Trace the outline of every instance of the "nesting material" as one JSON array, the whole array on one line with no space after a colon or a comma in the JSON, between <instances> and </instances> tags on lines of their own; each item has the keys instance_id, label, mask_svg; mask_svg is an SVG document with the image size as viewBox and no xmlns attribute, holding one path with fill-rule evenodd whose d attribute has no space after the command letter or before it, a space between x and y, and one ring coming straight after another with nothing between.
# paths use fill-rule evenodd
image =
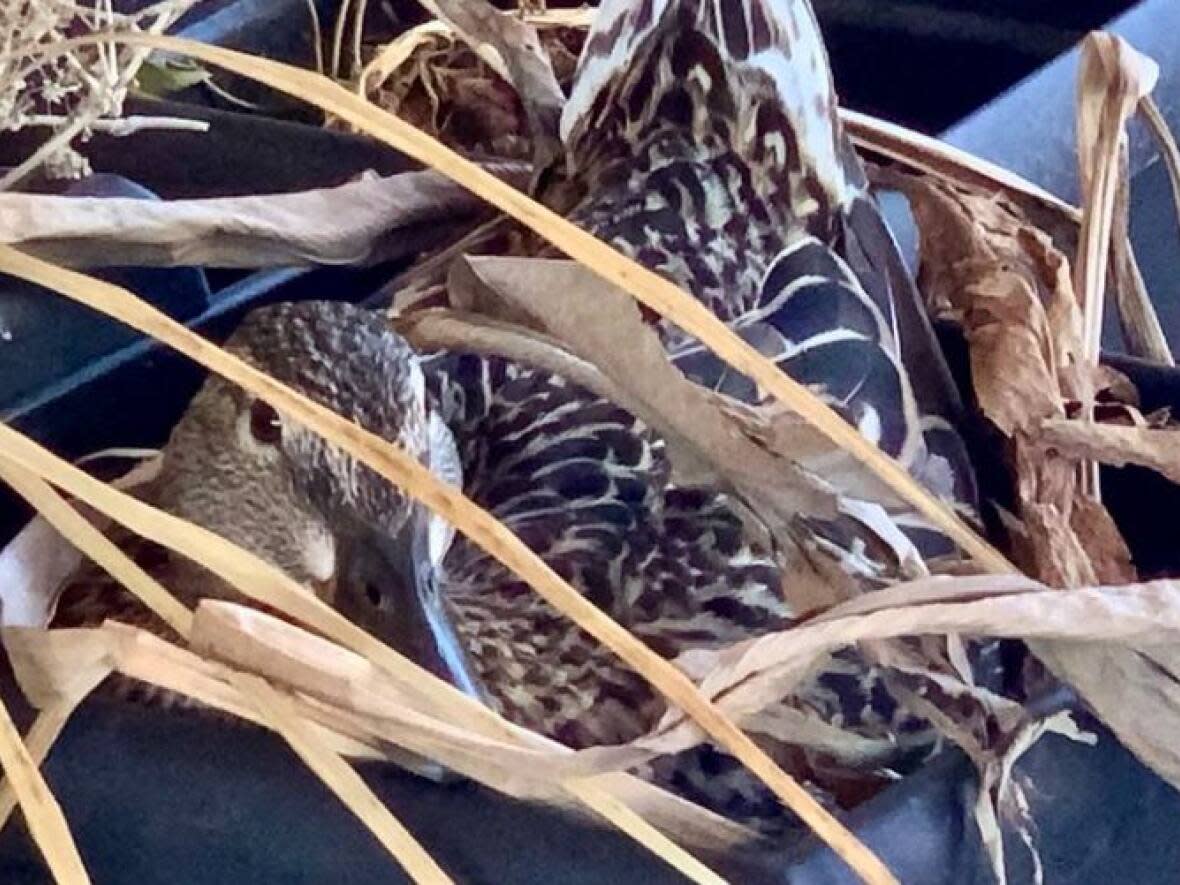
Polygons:
<instances>
[{"instance_id":1,"label":"nesting material","mask_svg":"<svg viewBox=\"0 0 1180 885\"><path fill-rule=\"evenodd\" d=\"M952 703L912 698L979 767L984 787L977 813L997 874L1005 874L997 808L1023 807L1013 762L1049 727L1086 741L1068 721L1030 722L1018 705L971 683L960 636L1022 638L1053 673L1074 687L1131 750L1180 789L1178 659L1166 650L1180 640L1180 586L1169 580L1139 583L1124 542L1101 501L1090 462L1141 464L1179 482L1177 431L1166 416L1142 416L1126 380L1096 365L1104 286L1112 260L1121 320L1138 349L1161 356L1167 349L1126 242L1125 124L1154 84L1151 64L1115 38L1098 34L1088 41L1079 89L1080 155L1086 159L1085 205L1079 212L1005 172L878 121L843 115L858 144L890 162L880 178L910 197L922 236L921 286L930 313L958 323L969 345L975 411L1003 448L1016 500L996 538L986 541L803 387L791 381L687 294L569 223L461 154L463 130L447 126L447 94L432 95L423 114L423 84L443 82L430 64L446 58L452 82L470 73L497 95L508 88L514 113L481 120L479 148L513 158L543 160L552 146L563 75L550 50L569 48L564 36L534 32L533 23L579 33L585 17L507 18L485 7L439 1L428 4L441 18L378 52L359 81L360 96L320 76L225 50L162 37L120 35L123 45L189 54L310 101L337 120L394 145L434 170L380 186L428 183L449 211L477 197L560 248L572 262L459 256L445 265L446 309L409 310L394 320L409 340L517 357L559 370L645 419L667 439L678 472L730 490L784 548L790 544L786 515L850 513L877 527L903 573L921 576L857 599L833 574L815 574L795 605L815 615L785 630L671 663L659 657L562 581L506 528L396 448L294 392L176 324L124 290L0 245L0 270L64 293L161 340L321 434L447 519L650 681L671 703L662 723L630 744L576 752L511 724L364 633L281 572L217 537L140 502L114 484L100 482L7 427L0 428L0 476L42 514L0 557L5 645L38 718L23 746L7 718L0 716L0 760L7 775L0 820L19 802L58 881L87 881L63 820L36 769L73 709L106 675L121 673L182 694L280 733L417 882L449 882L445 872L373 796L344 760L374 757L412 766L430 759L506 794L599 813L697 883L722 881L686 849L714 854L750 841L751 833L626 774L640 763L712 740L746 763L867 882L894 882L891 872L744 733L834 650L856 644L899 672L929 678ZM177 632L187 648L116 622L82 631L46 631L55 590L75 560L62 538L106 567ZM202 562L249 598L283 613L290 622L232 603L206 601L193 613L129 561L100 531L111 521ZM634 300L675 322L776 398L772 409L752 410L695 388L669 363ZM318 229L291 236L271 221L273 201L249 203L252 236L281 258L367 260L375 239L369 226L341 253ZM960 545L976 574L929 577L930 565L888 531L888 512L913 507ZM148 234L79 206L73 238L118 231L167 265L196 217L170 205ZM801 745L847 757L875 751L836 729L806 729L782 723ZM594 287L594 314L552 309L550 295ZM220 242L213 223L200 255L241 262L241 242ZM392 91L385 104L425 123L451 147L365 102ZM322 195L296 196L281 212L301 210ZM943 644L902 645L896 639L945 636ZM636 345L625 354L611 346L621 335Z\"/></svg>"}]
</instances>

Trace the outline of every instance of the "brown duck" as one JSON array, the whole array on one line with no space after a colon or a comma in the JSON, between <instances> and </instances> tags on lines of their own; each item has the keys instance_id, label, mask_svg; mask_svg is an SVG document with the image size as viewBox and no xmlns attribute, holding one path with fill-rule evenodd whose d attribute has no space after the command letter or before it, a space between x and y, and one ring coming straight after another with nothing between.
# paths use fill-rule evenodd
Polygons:
<instances>
[{"instance_id":1,"label":"brown duck","mask_svg":"<svg viewBox=\"0 0 1180 885\"><path fill-rule=\"evenodd\" d=\"M806 0L612 2L603 5L586 46L562 127L568 154L546 177L541 194L578 222L686 288L794 376L812 384L856 426L921 475L939 477L939 493L970 501L974 488L957 437L946 422L957 406L894 244L866 190L860 165L840 130L822 42ZM727 644L785 625L788 618L774 552L754 546L723 494L671 486L662 441L630 414L550 374L502 360L457 353L417 355L375 314L339 303L304 303L252 313L229 341L228 349L383 437L396 441L503 521L573 585L665 656ZM318 589L344 613L517 722L577 747L628 740L654 725L664 706L644 681L568 622L501 566L347 457L219 377L208 380L165 446L161 474L144 493L164 509L225 535ZM698 800L745 818L776 817L777 803L746 780L728 758L705 748L657 766L652 775ZM819 677L798 703L825 718L877 734L896 732L896 705L859 666L843 666ZM134 602L89 571L64 590L55 623L69 626L113 615L143 620ZM669 351L690 378L754 403L760 392L669 326L660 327ZM185 602L228 592L199 565L156 554L151 566ZM902 366L914 360L922 366L923 387L915 392ZM810 774L801 755L782 746L781 758L806 777ZM815 531L839 538L841 526L815 526ZM940 539L917 527L916 534L937 549Z\"/></svg>"}]
</instances>

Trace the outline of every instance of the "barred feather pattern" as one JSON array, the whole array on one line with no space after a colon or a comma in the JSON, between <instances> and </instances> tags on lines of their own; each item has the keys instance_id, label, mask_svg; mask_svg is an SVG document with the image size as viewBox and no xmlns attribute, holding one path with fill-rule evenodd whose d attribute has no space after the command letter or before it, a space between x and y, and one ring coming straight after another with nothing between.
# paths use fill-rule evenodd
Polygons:
<instances>
[{"instance_id":1,"label":"barred feather pattern","mask_svg":"<svg viewBox=\"0 0 1180 885\"><path fill-rule=\"evenodd\" d=\"M561 122L568 155L560 179L572 192L570 218L689 291L754 347L818 393L851 423L948 500L973 506L977 492L965 451L948 421L957 415L958 398L897 248L867 188L863 168L840 127L823 40L807 0L653 0L637 3L609 0L601 6ZM727 369L695 341L665 321L659 327L669 350L692 379L751 403L766 401L751 381ZM925 536L938 553L949 546ZM916 388L905 365L917 366Z\"/></svg>"},{"instance_id":2,"label":"barred feather pattern","mask_svg":"<svg viewBox=\"0 0 1180 885\"><path fill-rule=\"evenodd\" d=\"M973 515L978 496L967 452L952 423L960 408L953 383L895 242L870 193L861 163L841 127L822 38L808 0L604 0L585 46L561 126L566 162L550 179L549 200L575 222L693 294L754 348L813 390L862 433L944 499ZM928 724L898 708L874 671L850 653L838 656L805 695L829 722L930 747ZM754 822L783 821L765 791L706 746L655 765L649 774L690 797ZM651 317L676 364L695 382L755 406L768 400L763 391L669 322ZM843 550L863 550L862 528L851 520L807 521L813 548L841 560ZM902 513L896 522L927 558L955 552L953 544L914 513ZM770 741L777 757L798 768L800 753L785 743ZM874 562L875 575L888 576L889 562Z\"/></svg>"},{"instance_id":3,"label":"barred feather pattern","mask_svg":"<svg viewBox=\"0 0 1180 885\"><path fill-rule=\"evenodd\" d=\"M441 416L453 432L469 482L464 491L503 522L552 568L605 611L669 658L688 648L718 646L785 624L789 615L781 597L779 572L770 551L754 548L721 494L670 487L663 442L632 415L555 375L494 358L449 353L426 362L427 383ZM460 538L444 560L446 597L473 662L502 714L576 747L636 738L654 724L664 707L645 682L589 636L577 630L500 563Z\"/></svg>"},{"instance_id":4,"label":"barred feather pattern","mask_svg":"<svg viewBox=\"0 0 1180 885\"><path fill-rule=\"evenodd\" d=\"M856 427L922 477L942 476L941 493L970 503L974 487L953 428L953 394L940 389L927 329L906 314L904 268L866 188L860 165L840 131L822 41L806 0L606 0L590 37L561 127L568 151L562 184L572 188L571 218L691 292L755 347L816 390ZM633 416L555 376L497 359L443 353L423 360L429 400L456 437L468 495L497 516L565 579L664 656L730 644L787 625L791 614L781 599L782 575L771 551L754 546L724 494L673 487L661 440ZM496 561L459 537L444 560L441 586L455 626L493 706L513 720L577 747L629 740L651 728L665 707L641 677L568 622ZM870 736L922 735L927 725L902 711L854 655L837 657L794 701L799 708ZM648 776L724 813L772 829L786 822L774 798L723 755L704 747L649 766ZM671 356L693 380L747 402L761 404L764 395L668 323L658 327ZM767 741L778 759L803 779L821 781L821 763L783 741ZM922 364L925 389L913 386L904 366ZM932 454L944 458L947 470L928 470Z\"/></svg>"},{"instance_id":5,"label":"barred feather pattern","mask_svg":"<svg viewBox=\"0 0 1180 885\"><path fill-rule=\"evenodd\" d=\"M435 355L424 363L429 398L454 435L467 483L464 492L498 518L567 581L667 659L689 650L718 648L789 625L792 614L780 594L783 575L773 553L752 543L725 494L672 486L662 440L630 413L552 374L499 359L452 353ZM577 748L632 740L652 728L667 708L661 698L623 662L569 622L501 564L460 537L443 562L442 586L456 628L494 708L514 721ZM793 823L770 793L708 745L650 764L645 775L715 810L772 832ZM851 656L835 660L789 703L801 711L874 737L924 731L926 727L882 694L878 680ZM819 778L808 755L786 742L767 745L802 780Z\"/></svg>"}]
</instances>

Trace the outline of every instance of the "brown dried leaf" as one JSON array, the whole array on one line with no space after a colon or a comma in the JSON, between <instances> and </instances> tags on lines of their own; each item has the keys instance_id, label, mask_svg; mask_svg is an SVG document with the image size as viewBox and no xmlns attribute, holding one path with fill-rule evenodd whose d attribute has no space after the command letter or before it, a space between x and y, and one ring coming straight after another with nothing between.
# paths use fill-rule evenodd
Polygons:
<instances>
[{"instance_id":1,"label":"brown dried leaf","mask_svg":"<svg viewBox=\"0 0 1180 885\"><path fill-rule=\"evenodd\" d=\"M1007 522L1017 562L1030 574L1053 586L1086 586L1105 581L1134 580L1128 551L1110 516L1079 487L1076 461L1052 456L1043 447L1029 442L1046 422L1064 423L1069 404L1091 401L1100 389L1127 394L1125 380L1083 359L1083 324L1066 259L1047 236L1004 199L925 178L917 179L895 173L887 178L910 198L921 233L922 265L920 279L934 310L960 323L969 347L973 385L980 410L1007 439L1019 513Z\"/></svg>"},{"instance_id":2,"label":"brown dried leaf","mask_svg":"<svg viewBox=\"0 0 1180 885\"><path fill-rule=\"evenodd\" d=\"M1063 588L1085 586L1096 583L1095 566L1074 529L1071 520L1055 504L1026 501L1021 508L1021 520L1014 532L1013 543L1019 553L1018 560L1025 564L1029 572L1050 586Z\"/></svg>"},{"instance_id":3,"label":"brown dried leaf","mask_svg":"<svg viewBox=\"0 0 1180 885\"><path fill-rule=\"evenodd\" d=\"M83 554L56 530L46 516L38 514L0 551L0 627L46 627L53 616L59 591L82 562ZM158 473L161 461L155 455L149 457L124 474L112 480L112 485L123 490L132 489L151 481ZM78 507L84 517L100 532L111 524L108 519L88 508ZM105 456L104 451L84 458L79 463Z\"/></svg>"},{"instance_id":4,"label":"brown dried leaf","mask_svg":"<svg viewBox=\"0 0 1180 885\"><path fill-rule=\"evenodd\" d=\"M1180 429L1160 429L1147 426L1127 426L1107 424L1096 424L1062 420L1043 422L1035 439L1037 445L1077 459L1091 459L1115 466L1134 464L1155 470L1173 482L1180 483Z\"/></svg>"},{"instance_id":5,"label":"brown dried leaf","mask_svg":"<svg viewBox=\"0 0 1180 885\"><path fill-rule=\"evenodd\" d=\"M1001 167L979 158L938 139L885 120L845 108L839 108L840 120L855 145L864 150L897 162L905 167L969 189L978 189L988 192L1000 192L1024 205L1029 203L1043 205L1064 218L1076 221L1081 217L1078 210L1042 188Z\"/></svg>"},{"instance_id":6,"label":"brown dried leaf","mask_svg":"<svg viewBox=\"0 0 1180 885\"><path fill-rule=\"evenodd\" d=\"M1161 662L1160 649L1173 647L1180 637L1180 582L1162 581L1137 585L1055 591L1024 577L988 577L928 579L863 597L808 623L721 651L706 653L695 664L710 671L701 688L737 721L741 722L793 690L818 657L844 645L926 634L962 633L966 635L1014 637L1032 641L1038 655L1044 654L1058 676L1075 685L1087 699L1105 700L1098 712L1148 765L1172 783L1180 787L1180 768L1173 738L1180 723L1180 692L1160 705L1161 679L1134 661L1149 658L1158 666L1180 666L1176 654ZM657 731L633 744L655 752L671 752L699 741L699 734L677 714L670 714ZM1136 739L1137 717L1151 718L1150 738ZM1078 659L1064 664L1056 658L1077 648ZM908 597L921 600L919 604L907 604Z\"/></svg>"},{"instance_id":7,"label":"brown dried leaf","mask_svg":"<svg viewBox=\"0 0 1180 885\"><path fill-rule=\"evenodd\" d=\"M1130 583L1138 579L1139 575L1133 564L1131 552L1111 514L1101 503L1087 496L1079 496L1075 501L1071 514L1070 524L1076 538L1085 539L1085 551L1093 566L1097 583L1110 584Z\"/></svg>"},{"instance_id":8,"label":"brown dried leaf","mask_svg":"<svg viewBox=\"0 0 1180 885\"><path fill-rule=\"evenodd\" d=\"M934 314L961 324L970 349L973 383L983 413L1008 436L1044 417L1062 414L1061 387L1063 373L1073 364L1080 324L1075 298L1069 285L1067 264L1046 235L1026 222L1015 208L1001 198L929 179L896 174L887 179L910 199L921 236L920 286Z\"/></svg>"}]
</instances>

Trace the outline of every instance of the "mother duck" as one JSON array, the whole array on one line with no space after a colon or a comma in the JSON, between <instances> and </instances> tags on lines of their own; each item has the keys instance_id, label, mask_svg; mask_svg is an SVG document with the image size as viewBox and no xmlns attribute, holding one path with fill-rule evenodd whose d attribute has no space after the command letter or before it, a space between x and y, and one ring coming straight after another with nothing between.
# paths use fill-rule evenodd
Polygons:
<instances>
[{"instance_id":1,"label":"mother duck","mask_svg":"<svg viewBox=\"0 0 1180 885\"><path fill-rule=\"evenodd\" d=\"M579 223L690 291L792 375L811 384L869 437L923 476L939 478L941 494L970 498L973 486L955 434L947 429L956 401L896 249L866 189L863 173L838 124L823 44L806 0L611 2L603 4L588 40L562 124L567 156L549 175L542 196ZM739 641L789 623L778 560L750 539L724 494L671 486L662 441L631 414L551 374L498 359L458 353L416 355L379 315L339 303L310 302L252 313L227 343L228 349L365 427L403 446L498 517L576 588L665 656ZM651 728L665 707L647 684L499 565L352 459L222 379L210 378L194 400L166 445L161 474L144 494L162 507L240 543L318 590L344 613L515 721L577 747L628 740ZM695 799L747 820L779 820L777 805L722 756L705 747L655 767L649 774ZM822 676L796 702L802 710L874 733L893 733L896 706L861 668L844 666ZM144 621L137 605L90 570L63 591L55 623L65 627L116 615ZM659 327L666 346L690 378L755 403L760 393L670 326ZM232 593L199 566L139 545L138 552L185 602ZM805 777L811 774L799 754L784 746L779 757ZM919 365L923 385L915 392L902 366Z\"/></svg>"}]
</instances>

